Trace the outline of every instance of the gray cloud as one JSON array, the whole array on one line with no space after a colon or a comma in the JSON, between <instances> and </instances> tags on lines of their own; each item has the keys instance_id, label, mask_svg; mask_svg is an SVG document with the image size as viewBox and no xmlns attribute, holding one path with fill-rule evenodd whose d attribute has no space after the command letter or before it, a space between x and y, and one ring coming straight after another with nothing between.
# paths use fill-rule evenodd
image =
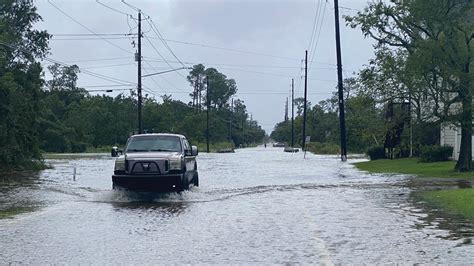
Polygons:
<instances>
[{"instance_id":1,"label":"gray cloud","mask_svg":"<svg viewBox=\"0 0 474 266\"><path fill-rule=\"evenodd\" d=\"M281 94L247 94L253 92L290 92L291 77L295 78L296 85L300 84L301 60L309 44L315 11L319 2L320 8L324 7L324 1L209 1L145 1L127 1L140 8L151 17L161 32L167 39L206 44L232 49L243 50L292 58L284 59L222 50L169 42L173 50L183 62L202 63L208 67L215 67L237 82L239 92L237 96L245 101L248 109L269 134L275 123L283 119L284 105L287 95ZM89 69L91 71L136 83L136 67L133 60L133 54L135 50L131 44L132 39L108 40L129 52L125 52L103 40L75 41L51 40L51 57L61 61L75 62L87 59L122 58L115 60L77 63L81 67L94 67L108 65L130 64L114 67ZM334 36L334 20L332 0L326 6L321 32L312 67L309 72L309 99L313 104L328 98L335 89L336 83ZM102 33L126 33L136 25L123 15L110 10L90 0L78 1L53 0L59 7L95 32ZM372 52L371 41L363 39L360 31L344 27L342 22L343 61L346 76L357 70L370 59ZM36 27L47 29L51 33L90 33L59 12L45 0L37 0L38 11L45 21ZM169 92L176 98L185 101L190 100L186 93L191 90L185 79L176 72L144 79L145 86L159 95ZM169 68L165 63L156 61L161 58L145 39L143 45L143 56L150 61L144 65L144 72L148 73ZM145 21L142 26L145 34L162 55L170 61L176 61L156 37ZM365 1L347 1L340 4L351 9L342 9L342 13L353 13L365 6ZM79 85L111 84L81 73ZM118 1L107 1L102 2L128 13L136 13ZM303 86L296 86L296 96L303 96ZM179 67L178 63L171 63L173 67ZM186 71L181 71L182 75L186 75ZM309 51L311 59L313 51Z\"/></svg>"}]
</instances>

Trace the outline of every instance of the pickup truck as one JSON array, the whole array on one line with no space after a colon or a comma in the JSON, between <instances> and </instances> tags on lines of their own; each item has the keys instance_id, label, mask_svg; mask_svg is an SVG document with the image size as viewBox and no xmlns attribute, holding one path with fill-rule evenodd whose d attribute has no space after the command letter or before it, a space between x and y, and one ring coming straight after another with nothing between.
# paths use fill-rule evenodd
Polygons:
<instances>
[{"instance_id":1,"label":"pickup truck","mask_svg":"<svg viewBox=\"0 0 474 266\"><path fill-rule=\"evenodd\" d=\"M143 134L131 136L127 141L123 154L117 158L115 162L114 173L112 176L113 189L122 189L136 191L151 191L155 192L172 191L180 192L189 188L190 184L195 186L199 186L199 181L196 157L198 154L198 150L196 146L191 146L185 136L176 134L152 133L154 134Z\"/></svg>"}]
</instances>

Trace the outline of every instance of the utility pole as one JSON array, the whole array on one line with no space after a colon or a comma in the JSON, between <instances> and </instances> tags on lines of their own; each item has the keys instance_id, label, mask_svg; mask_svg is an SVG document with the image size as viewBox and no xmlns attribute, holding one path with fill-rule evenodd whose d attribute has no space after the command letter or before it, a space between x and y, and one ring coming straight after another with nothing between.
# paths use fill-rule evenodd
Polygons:
<instances>
[{"instance_id":1,"label":"utility pole","mask_svg":"<svg viewBox=\"0 0 474 266\"><path fill-rule=\"evenodd\" d=\"M294 145L294 79L292 79L292 95L291 99L292 103L292 112L291 129L291 146L293 149Z\"/></svg>"},{"instance_id":2,"label":"utility pole","mask_svg":"<svg viewBox=\"0 0 474 266\"><path fill-rule=\"evenodd\" d=\"M289 117L288 119L288 97L286 98L285 109L285 113L284 120L285 122L288 121Z\"/></svg>"},{"instance_id":3,"label":"utility pole","mask_svg":"<svg viewBox=\"0 0 474 266\"><path fill-rule=\"evenodd\" d=\"M340 130L341 152L341 160L346 162L347 158L347 146L346 139L345 118L344 101L343 88L342 65L342 60L340 39L339 14L339 9L338 0L334 0L335 20L336 47L337 59L338 88L339 106Z\"/></svg>"},{"instance_id":4,"label":"utility pole","mask_svg":"<svg viewBox=\"0 0 474 266\"><path fill-rule=\"evenodd\" d=\"M207 153L209 153L209 111L210 107L209 92L210 88L209 83L209 79L207 76L206 80L207 84L206 92L207 110L206 114L207 118L207 126L206 135L207 149Z\"/></svg>"},{"instance_id":5,"label":"utility pole","mask_svg":"<svg viewBox=\"0 0 474 266\"><path fill-rule=\"evenodd\" d=\"M409 122L409 129L410 139L410 150L409 157L412 158L413 156L413 127L412 118L412 114L411 101L412 103L411 89L409 89L409 100L408 104Z\"/></svg>"},{"instance_id":6,"label":"utility pole","mask_svg":"<svg viewBox=\"0 0 474 266\"><path fill-rule=\"evenodd\" d=\"M306 138L306 120L307 102L307 67L308 59L307 61L308 56L308 52L306 49L305 54L305 81L304 100L303 121L303 134L302 145L302 149L305 150Z\"/></svg>"},{"instance_id":7,"label":"utility pole","mask_svg":"<svg viewBox=\"0 0 474 266\"><path fill-rule=\"evenodd\" d=\"M229 123L229 141L232 142L232 128L233 112L233 97L231 100L230 120Z\"/></svg>"},{"instance_id":8,"label":"utility pole","mask_svg":"<svg viewBox=\"0 0 474 266\"><path fill-rule=\"evenodd\" d=\"M138 133L141 134L143 133L142 116L142 85L141 64L142 59L141 52L141 36L142 38L141 29L141 11L139 11L138 16L138 53L136 56L136 60L138 63L138 85L137 89L138 99Z\"/></svg>"}]
</instances>

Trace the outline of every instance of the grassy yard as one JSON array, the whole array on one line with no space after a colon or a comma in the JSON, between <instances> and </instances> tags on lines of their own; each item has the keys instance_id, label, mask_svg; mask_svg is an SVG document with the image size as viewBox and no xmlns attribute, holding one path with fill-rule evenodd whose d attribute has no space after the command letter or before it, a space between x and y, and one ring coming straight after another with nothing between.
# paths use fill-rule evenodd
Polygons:
<instances>
[{"instance_id":1,"label":"grassy yard","mask_svg":"<svg viewBox=\"0 0 474 266\"><path fill-rule=\"evenodd\" d=\"M421 198L426 201L451 213L461 215L467 218L474 220L474 189L453 189L455 190L450 190L430 191L421 193Z\"/></svg>"},{"instance_id":2,"label":"grassy yard","mask_svg":"<svg viewBox=\"0 0 474 266\"><path fill-rule=\"evenodd\" d=\"M423 177L450 178L460 178L467 179L474 178L474 172L462 173L454 171L455 162L451 161L430 163L419 163L417 158L402 158L404 159L384 160L376 160L372 161L355 163L356 167L361 170L377 173L390 173L411 174Z\"/></svg>"}]
</instances>

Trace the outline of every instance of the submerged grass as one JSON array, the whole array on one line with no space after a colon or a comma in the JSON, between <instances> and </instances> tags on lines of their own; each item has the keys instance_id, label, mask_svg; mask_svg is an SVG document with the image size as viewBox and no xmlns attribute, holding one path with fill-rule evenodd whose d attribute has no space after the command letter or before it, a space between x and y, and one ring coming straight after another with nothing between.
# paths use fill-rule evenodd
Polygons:
<instances>
[{"instance_id":1,"label":"submerged grass","mask_svg":"<svg viewBox=\"0 0 474 266\"><path fill-rule=\"evenodd\" d=\"M433 191L421 192L420 195L421 198L432 205L439 207L451 214L461 215L467 218L474 220L474 189L461 189L445 190Z\"/></svg>"},{"instance_id":2,"label":"submerged grass","mask_svg":"<svg viewBox=\"0 0 474 266\"><path fill-rule=\"evenodd\" d=\"M423 177L450 178L474 179L474 172L457 172L454 170L455 162L451 161L444 162L424 163L420 163L418 158L401 158L403 159L385 160L377 160L365 162L360 162L354 164L358 169L375 173L390 173L411 174Z\"/></svg>"},{"instance_id":3,"label":"submerged grass","mask_svg":"<svg viewBox=\"0 0 474 266\"><path fill-rule=\"evenodd\" d=\"M32 207L13 207L8 209L2 210L0 208L0 219L3 219L12 218L17 215L24 213L32 212L36 209Z\"/></svg>"},{"instance_id":4,"label":"submerged grass","mask_svg":"<svg viewBox=\"0 0 474 266\"><path fill-rule=\"evenodd\" d=\"M444 162L424 163L420 163L418 158L402 158L404 159L384 160L376 160L372 161L355 163L355 165L358 169L375 173L389 173L408 174L426 178L440 178L453 179L474 180L474 172L458 172L454 170L455 162L451 161ZM455 189L419 192L420 197L430 205L443 210L448 213L464 216L469 219L474 219L474 189Z\"/></svg>"}]
</instances>

